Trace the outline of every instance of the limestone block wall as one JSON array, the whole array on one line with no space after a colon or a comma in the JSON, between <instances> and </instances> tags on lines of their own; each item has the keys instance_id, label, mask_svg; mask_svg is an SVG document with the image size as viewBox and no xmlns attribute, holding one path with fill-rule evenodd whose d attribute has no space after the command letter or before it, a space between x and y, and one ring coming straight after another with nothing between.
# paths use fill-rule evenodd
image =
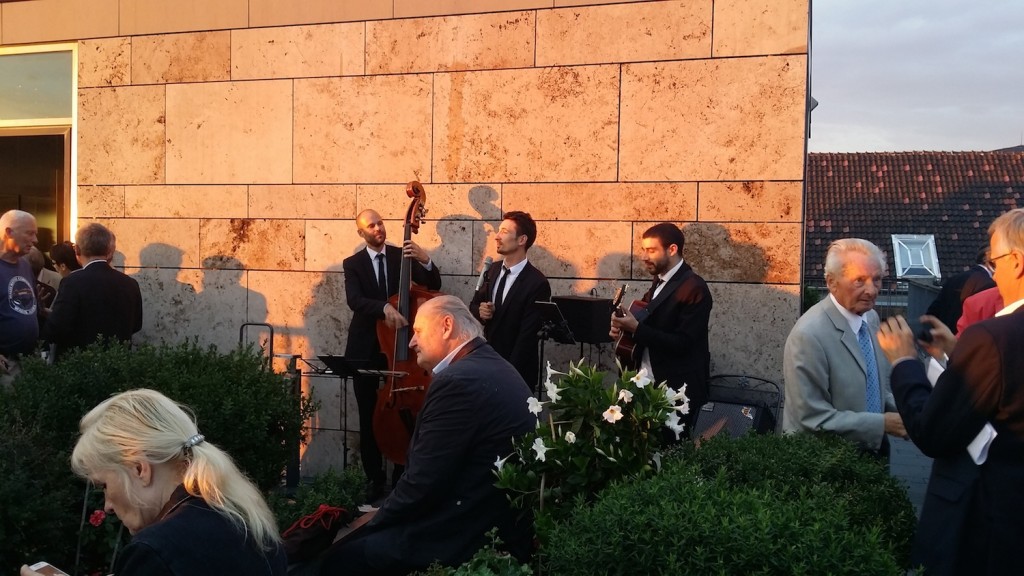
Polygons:
<instances>
[{"instance_id":1,"label":"limestone block wall","mask_svg":"<svg viewBox=\"0 0 1024 576\"><path fill-rule=\"evenodd\" d=\"M428 220L417 237L443 271L444 290L468 299L483 256L495 254L491 235L504 210L526 210L539 221L539 238L529 258L552 279L553 293L609 295L623 281L637 298L650 281L638 257L640 233L658 220L678 222L688 237L683 256L710 282L715 302L711 328L713 373L748 373L780 381L783 340L798 315L808 53L808 0L675 0L632 2L589 0L174 0L34 0L0 4L0 45L78 40L77 217L106 223L118 234L119 260L142 284L147 312L143 340L191 338L224 347L235 345L243 322L265 322L274 326L274 351L308 356L343 353L348 319L340 261L360 247L353 219L365 207L382 212L392 240L401 240L405 182L417 178L427 189ZM307 384L326 402L319 426L339 429L343 399L334 381L312 378ZM336 454L344 434L318 433L306 456ZM578 346L548 345L555 361L579 356ZM266 339L265 330L251 329L245 339Z\"/></svg>"}]
</instances>

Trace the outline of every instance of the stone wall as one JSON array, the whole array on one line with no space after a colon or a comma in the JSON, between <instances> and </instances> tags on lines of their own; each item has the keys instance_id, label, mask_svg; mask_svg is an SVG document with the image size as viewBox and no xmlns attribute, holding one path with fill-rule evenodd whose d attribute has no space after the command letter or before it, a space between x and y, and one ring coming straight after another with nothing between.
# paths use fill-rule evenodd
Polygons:
<instances>
[{"instance_id":1,"label":"stone wall","mask_svg":"<svg viewBox=\"0 0 1024 576\"><path fill-rule=\"evenodd\" d=\"M345 304L341 260L360 247L353 219L362 208L375 208L387 219L391 240L401 239L405 181L420 179L427 191L428 220L417 238L444 272L444 290L468 299L482 257L495 254L491 236L502 211L528 210L539 222L539 238L528 256L552 280L554 294L589 293L607 297L625 280L637 297L650 281L637 256L641 231L659 220L678 222L688 235L684 256L710 283L715 301L711 330L713 373L748 373L780 381L783 340L798 315L807 79L808 0L729 0L625 2L526 0L223 0L34 0L0 4L0 44L78 40L77 217L106 223L118 234L119 260L141 283L146 305L145 340L194 338L223 347L237 343L242 322L267 322L275 328L274 351L305 356L343 352L349 313ZM309 383L326 403L319 426L340 428L338 384L311 378ZM341 433L317 433L306 459L337 453ZM580 355L578 346L549 345L547 351L557 361ZM587 349L583 351L608 363L607 351ZM248 341L267 337L256 328L244 334Z\"/></svg>"}]
</instances>

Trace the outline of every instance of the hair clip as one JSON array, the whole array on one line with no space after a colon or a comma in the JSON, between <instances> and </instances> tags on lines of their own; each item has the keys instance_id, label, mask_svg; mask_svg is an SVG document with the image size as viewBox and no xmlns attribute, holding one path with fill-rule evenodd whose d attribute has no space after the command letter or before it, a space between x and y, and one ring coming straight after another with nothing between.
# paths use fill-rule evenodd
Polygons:
<instances>
[{"instance_id":1,"label":"hair clip","mask_svg":"<svg viewBox=\"0 0 1024 576\"><path fill-rule=\"evenodd\" d=\"M185 441L183 448L185 449L189 449L203 442L206 438L201 434L195 434Z\"/></svg>"}]
</instances>

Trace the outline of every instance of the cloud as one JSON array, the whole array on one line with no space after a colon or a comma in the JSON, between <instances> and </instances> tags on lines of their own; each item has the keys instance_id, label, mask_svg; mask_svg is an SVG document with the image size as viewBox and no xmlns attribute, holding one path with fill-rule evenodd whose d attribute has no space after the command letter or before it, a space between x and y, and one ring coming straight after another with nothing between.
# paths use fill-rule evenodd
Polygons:
<instances>
[{"instance_id":1,"label":"cloud","mask_svg":"<svg viewBox=\"0 0 1024 576\"><path fill-rule=\"evenodd\" d=\"M933 150L988 150L1020 144L1024 125L1024 73L1016 62L1024 51L1024 3L1010 2L907 1L903 2L826 0L813 3L811 60L811 93L820 103L812 114L810 150L817 152Z\"/></svg>"}]
</instances>

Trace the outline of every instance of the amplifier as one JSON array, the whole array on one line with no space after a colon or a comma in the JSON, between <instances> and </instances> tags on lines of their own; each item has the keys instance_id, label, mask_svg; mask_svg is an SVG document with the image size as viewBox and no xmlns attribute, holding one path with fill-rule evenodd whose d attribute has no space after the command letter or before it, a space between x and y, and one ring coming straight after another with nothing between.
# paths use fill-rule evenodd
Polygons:
<instances>
[{"instance_id":1,"label":"amplifier","mask_svg":"<svg viewBox=\"0 0 1024 576\"><path fill-rule=\"evenodd\" d=\"M557 304L577 342L595 344L611 342L609 334L610 327L611 305L611 299L571 295L573 296L554 296L551 300Z\"/></svg>"},{"instance_id":2,"label":"amplifier","mask_svg":"<svg viewBox=\"0 0 1024 576\"><path fill-rule=\"evenodd\" d=\"M758 433L764 433L773 432L775 428L775 420L770 410L765 406L737 404L722 402L708 402L699 410L691 437L696 438L719 421L725 419L724 431L727 431L730 437L735 438L742 436L752 429Z\"/></svg>"}]
</instances>

